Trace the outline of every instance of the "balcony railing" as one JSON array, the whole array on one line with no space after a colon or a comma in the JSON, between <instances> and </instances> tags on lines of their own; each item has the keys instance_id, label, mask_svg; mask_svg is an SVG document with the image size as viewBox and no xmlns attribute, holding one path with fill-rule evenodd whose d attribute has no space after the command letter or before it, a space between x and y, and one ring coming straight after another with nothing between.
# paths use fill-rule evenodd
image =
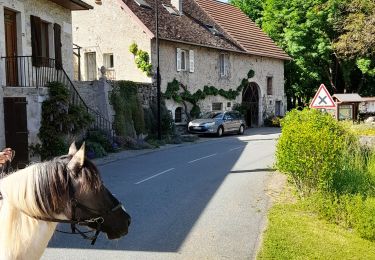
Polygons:
<instances>
[{"instance_id":1,"label":"balcony railing","mask_svg":"<svg viewBox=\"0 0 375 260\"><path fill-rule=\"evenodd\" d=\"M70 91L70 103L76 105L81 105L93 116L94 120L93 124L91 125L91 129L97 129L102 131L111 138L114 139L114 131L111 122L97 111L87 106L67 74L60 64L53 59L41 57L23 56L16 56L14 57L1 57L5 64L6 80L6 86L13 87L43 87L47 85L47 83L56 81L65 85Z\"/></svg>"}]
</instances>

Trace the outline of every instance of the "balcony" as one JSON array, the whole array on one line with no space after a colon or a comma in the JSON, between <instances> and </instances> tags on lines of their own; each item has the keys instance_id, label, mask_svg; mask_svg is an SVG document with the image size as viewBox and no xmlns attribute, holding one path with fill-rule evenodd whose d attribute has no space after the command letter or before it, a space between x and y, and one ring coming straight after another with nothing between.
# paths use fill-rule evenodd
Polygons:
<instances>
[{"instance_id":1,"label":"balcony","mask_svg":"<svg viewBox=\"0 0 375 260\"><path fill-rule=\"evenodd\" d=\"M99 129L103 131L113 138L114 134L112 127L111 122L104 117L97 111L87 106L67 74L60 63L53 59L43 57L21 56L16 56L12 57L1 57L5 67L5 73L6 79L4 84L8 87L31 87L35 88L44 87L50 82L59 82L65 85L70 90L70 102L71 104L83 106L93 117L94 121L91 127L93 129Z\"/></svg>"}]
</instances>

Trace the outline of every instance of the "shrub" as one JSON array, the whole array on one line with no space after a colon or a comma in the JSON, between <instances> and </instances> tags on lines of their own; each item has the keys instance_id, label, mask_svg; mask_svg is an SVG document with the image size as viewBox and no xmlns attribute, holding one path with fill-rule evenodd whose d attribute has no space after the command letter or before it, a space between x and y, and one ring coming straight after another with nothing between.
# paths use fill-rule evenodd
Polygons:
<instances>
[{"instance_id":1,"label":"shrub","mask_svg":"<svg viewBox=\"0 0 375 260\"><path fill-rule=\"evenodd\" d=\"M276 156L276 167L282 172L289 174L296 185L299 192L303 195L315 190L320 189L328 190L332 189L334 176L342 170L341 167L344 159L343 156L350 145L355 145L355 138L344 126L340 124L328 114L324 114L316 110L311 110L307 108L301 111L293 110L287 114L285 118L281 120L282 134L277 145Z\"/></svg>"},{"instance_id":2,"label":"shrub","mask_svg":"<svg viewBox=\"0 0 375 260\"><path fill-rule=\"evenodd\" d=\"M95 158L99 158L107 155L107 153L105 150L99 143L91 141L87 141L86 144L86 155L91 159Z\"/></svg>"},{"instance_id":3,"label":"shrub","mask_svg":"<svg viewBox=\"0 0 375 260\"><path fill-rule=\"evenodd\" d=\"M72 135L79 135L87 129L93 120L91 116L84 107L76 105L70 104L70 91L65 85L59 82L51 82L47 84L49 91L49 99L42 102L42 115L41 124L38 135L41 141L41 146L39 150L42 160L67 153L68 147L67 136Z\"/></svg>"},{"instance_id":4,"label":"shrub","mask_svg":"<svg viewBox=\"0 0 375 260\"><path fill-rule=\"evenodd\" d=\"M88 132L86 140L92 142L98 143L99 144L104 148L106 152L113 152L114 150L114 148L112 142L109 140L107 135L101 131L99 130L95 130L97 131L90 131Z\"/></svg>"}]
</instances>

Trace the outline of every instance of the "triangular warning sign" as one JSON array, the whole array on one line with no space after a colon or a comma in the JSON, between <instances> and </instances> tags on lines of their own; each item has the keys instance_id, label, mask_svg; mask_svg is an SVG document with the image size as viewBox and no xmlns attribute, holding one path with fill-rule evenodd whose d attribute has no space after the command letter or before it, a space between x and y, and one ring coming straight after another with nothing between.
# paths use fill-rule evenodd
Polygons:
<instances>
[{"instance_id":1,"label":"triangular warning sign","mask_svg":"<svg viewBox=\"0 0 375 260\"><path fill-rule=\"evenodd\" d=\"M313 100L310 105L310 108L318 108L332 109L336 108L336 106L331 96L326 88L324 84L321 84Z\"/></svg>"}]
</instances>

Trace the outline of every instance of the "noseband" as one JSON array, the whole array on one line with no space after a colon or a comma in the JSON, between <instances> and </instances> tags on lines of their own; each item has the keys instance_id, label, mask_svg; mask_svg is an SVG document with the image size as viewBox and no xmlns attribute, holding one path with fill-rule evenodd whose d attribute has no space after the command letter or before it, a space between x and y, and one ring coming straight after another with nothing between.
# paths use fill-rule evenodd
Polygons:
<instances>
[{"instance_id":1,"label":"noseband","mask_svg":"<svg viewBox=\"0 0 375 260\"><path fill-rule=\"evenodd\" d=\"M62 233L69 234L77 234L81 235L84 239L91 240L91 245L94 245L101 231L101 227L104 222L104 217L108 216L117 210L123 207L123 206L120 202L112 208L104 212L100 212L85 205L79 202L75 198L71 200L72 212L72 219L70 220L57 219L53 218L33 217L33 218L44 221L62 223L67 223L71 224L71 232L67 232L58 230L55 231ZM97 225L95 233L93 236L87 236L86 234L93 231L84 232L78 229L77 225L87 225L91 223L96 223ZM88 219L84 219L76 218L76 210L77 208L93 213L98 216Z\"/></svg>"}]
</instances>

